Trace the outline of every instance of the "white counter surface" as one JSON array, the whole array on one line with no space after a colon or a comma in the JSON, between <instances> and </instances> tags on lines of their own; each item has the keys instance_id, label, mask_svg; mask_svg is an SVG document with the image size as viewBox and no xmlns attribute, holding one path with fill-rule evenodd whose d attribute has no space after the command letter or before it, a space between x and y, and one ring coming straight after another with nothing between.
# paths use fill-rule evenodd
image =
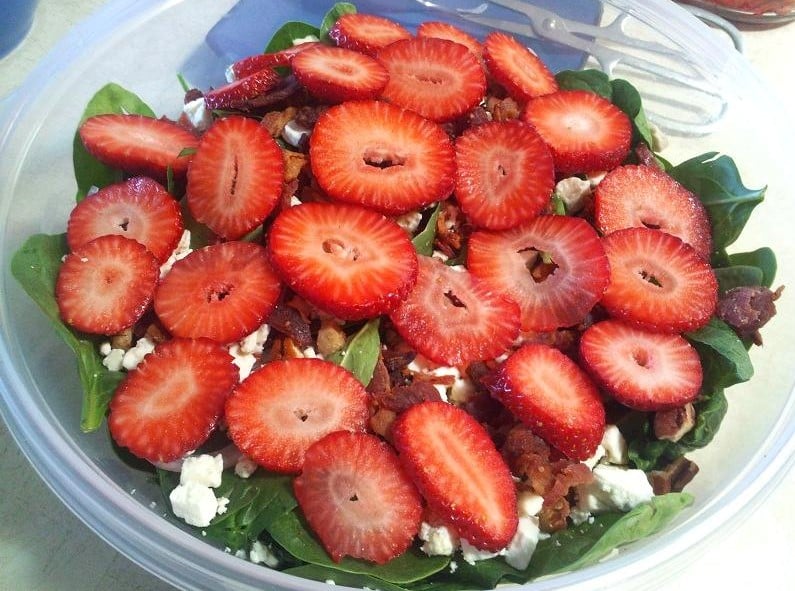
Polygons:
<instances>
[{"instance_id":1,"label":"white counter surface","mask_svg":"<svg viewBox=\"0 0 795 591\"><path fill-rule=\"evenodd\" d=\"M164 591L172 588L127 560L85 527L49 490L21 455L4 424L0 420L0 590L39 591L86 591L114 589L121 591ZM795 471L791 471L757 511L710 546L696 562L659 589L663 591L702 591L706 589L763 589L767 591L795 589L792 562L795 555L795 512L791 501L795 496ZM105 0L41 0L31 33L21 46L0 62L0 98L20 84L31 69L72 26L95 10ZM791 97L795 95L795 79L792 75L792 59L795 54L795 23L765 29L743 28L746 56L768 83L794 106Z\"/></svg>"}]
</instances>

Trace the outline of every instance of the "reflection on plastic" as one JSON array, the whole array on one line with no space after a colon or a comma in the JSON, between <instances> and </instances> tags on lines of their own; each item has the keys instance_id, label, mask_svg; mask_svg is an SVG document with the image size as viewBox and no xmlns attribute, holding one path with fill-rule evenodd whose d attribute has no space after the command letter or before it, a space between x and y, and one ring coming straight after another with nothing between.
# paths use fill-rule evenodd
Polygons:
<instances>
[{"instance_id":1,"label":"reflection on plastic","mask_svg":"<svg viewBox=\"0 0 795 591\"><path fill-rule=\"evenodd\" d=\"M2 0L2 16L0 16L0 59L9 53L22 41L29 31L32 25L34 15L38 0Z\"/></svg>"}]
</instances>

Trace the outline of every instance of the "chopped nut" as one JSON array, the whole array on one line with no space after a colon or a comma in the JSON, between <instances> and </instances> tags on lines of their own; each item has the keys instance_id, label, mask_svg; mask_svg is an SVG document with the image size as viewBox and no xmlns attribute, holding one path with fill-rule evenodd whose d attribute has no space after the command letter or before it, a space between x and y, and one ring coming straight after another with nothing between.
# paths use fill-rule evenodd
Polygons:
<instances>
[{"instance_id":1,"label":"chopped nut","mask_svg":"<svg viewBox=\"0 0 795 591\"><path fill-rule=\"evenodd\" d=\"M571 511L568 501L561 496L549 505L545 503L538 514L539 524L539 529L545 533L551 533L565 529L567 525L567 519Z\"/></svg>"},{"instance_id":2,"label":"chopped nut","mask_svg":"<svg viewBox=\"0 0 795 591\"><path fill-rule=\"evenodd\" d=\"M145 331L143 336L156 344L165 341L167 337L162 328L157 324L152 323L148 326Z\"/></svg>"},{"instance_id":3,"label":"chopped nut","mask_svg":"<svg viewBox=\"0 0 795 591\"><path fill-rule=\"evenodd\" d=\"M500 99L493 97L489 97L486 102L486 110L492 114L492 119L496 121L504 121L518 118L520 114L520 109L518 103L510 98Z\"/></svg>"},{"instance_id":4,"label":"chopped nut","mask_svg":"<svg viewBox=\"0 0 795 591\"><path fill-rule=\"evenodd\" d=\"M111 336L110 340L112 348L117 349L129 350L132 346L133 338L133 331L131 327L118 334Z\"/></svg>"},{"instance_id":5,"label":"chopped nut","mask_svg":"<svg viewBox=\"0 0 795 591\"><path fill-rule=\"evenodd\" d=\"M373 432L389 440L389 437L391 427L397 416L397 413L391 410L385 408L381 408L373 414L370 419L370 427Z\"/></svg>"},{"instance_id":6,"label":"chopped nut","mask_svg":"<svg viewBox=\"0 0 795 591\"><path fill-rule=\"evenodd\" d=\"M681 492L689 482L691 482L699 470L698 465L686 458L682 455L663 469L650 472L648 478L655 495L666 494L670 492Z\"/></svg>"},{"instance_id":7,"label":"chopped nut","mask_svg":"<svg viewBox=\"0 0 795 591\"><path fill-rule=\"evenodd\" d=\"M297 107L289 107L282 111L271 111L265 114L262 120L261 125L266 128L269 134L275 138L281 136L282 131L287 123L296 117Z\"/></svg>"},{"instance_id":8,"label":"chopped nut","mask_svg":"<svg viewBox=\"0 0 795 591\"><path fill-rule=\"evenodd\" d=\"M741 338L750 338L757 345L762 345L762 339L759 331L776 313L776 307L774 303L780 296L785 287L781 286L774 291L762 286L743 286L728 290L720 299L717 306L716 315L733 328Z\"/></svg>"},{"instance_id":9,"label":"chopped nut","mask_svg":"<svg viewBox=\"0 0 795 591\"><path fill-rule=\"evenodd\" d=\"M308 162L308 158L307 155L289 150L282 150L285 164L285 182L289 183L297 179Z\"/></svg>"},{"instance_id":10,"label":"chopped nut","mask_svg":"<svg viewBox=\"0 0 795 591\"><path fill-rule=\"evenodd\" d=\"M345 345L346 337L345 333L337 323L327 319L323 319L320 326L317 337L317 348L319 353L325 357L339 350Z\"/></svg>"},{"instance_id":11,"label":"chopped nut","mask_svg":"<svg viewBox=\"0 0 795 591\"><path fill-rule=\"evenodd\" d=\"M678 441L695 426L696 415L694 407L690 402L684 406L662 411L655 412L653 426L655 436L659 439L674 442Z\"/></svg>"},{"instance_id":12,"label":"chopped nut","mask_svg":"<svg viewBox=\"0 0 795 591\"><path fill-rule=\"evenodd\" d=\"M305 357L302 351L293 340L294 339L288 337L283 340L282 349L282 354L285 359L297 358L301 358Z\"/></svg>"}]
</instances>

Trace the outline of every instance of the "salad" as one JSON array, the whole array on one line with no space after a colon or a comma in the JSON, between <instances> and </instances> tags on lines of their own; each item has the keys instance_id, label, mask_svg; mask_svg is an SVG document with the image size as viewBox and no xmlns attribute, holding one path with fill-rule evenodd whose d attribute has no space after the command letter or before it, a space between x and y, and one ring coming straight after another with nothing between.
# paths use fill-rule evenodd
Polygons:
<instances>
[{"instance_id":1,"label":"salad","mask_svg":"<svg viewBox=\"0 0 795 591\"><path fill-rule=\"evenodd\" d=\"M177 518L230 551L298 576L378 589L487 588L587 566L626 543L659 531L693 501L683 490L698 469L684 454L709 443L727 409L725 389L753 374L746 348L762 341L758 330L775 312L775 257L770 249L728 254L763 191L747 189L729 157L706 153L674 166L662 159L636 89L595 71L553 73L515 39L497 31L479 41L444 23L423 23L414 34L397 24L338 3L317 28L288 26L264 52L230 65L228 83L213 89L187 88L180 121L158 118L135 93L112 84L100 90L87 107L74 145L78 201L61 236L33 235L13 258L13 272L76 353L85 389L82 426L86 432L107 426L121 456L152 469Z\"/></svg>"}]
</instances>

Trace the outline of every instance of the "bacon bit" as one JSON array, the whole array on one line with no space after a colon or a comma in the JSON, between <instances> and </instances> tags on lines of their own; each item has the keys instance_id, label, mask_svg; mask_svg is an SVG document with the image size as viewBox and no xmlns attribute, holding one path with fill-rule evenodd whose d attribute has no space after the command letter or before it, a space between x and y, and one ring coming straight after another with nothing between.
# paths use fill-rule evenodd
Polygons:
<instances>
[{"instance_id":1,"label":"bacon bit","mask_svg":"<svg viewBox=\"0 0 795 591\"><path fill-rule=\"evenodd\" d=\"M781 286L774 291L762 286L744 286L728 290L720 299L717 306L716 315L734 329L741 338L749 338L757 345L762 345L762 338L759 331L776 313L776 307L774 303L780 296L785 286Z\"/></svg>"},{"instance_id":2,"label":"bacon bit","mask_svg":"<svg viewBox=\"0 0 795 591\"><path fill-rule=\"evenodd\" d=\"M294 118L296 125L306 128L312 129L320 116L328 109L328 106L322 105L317 106L303 106L299 108Z\"/></svg>"},{"instance_id":3,"label":"bacon bit","mask_svg":"<svg viewBox=\"0 0 795 591\"><path fill-rule=\"evenodd\" d=\"M492 114L492 120L501 121L516 119L520 116L521 110L518 103L510 97L502 99L494 97L489 97L486 102L486 110Z\"/></svg>"},{"instance_id":4,"label":"bacon bit","mask_svg":"<svg viewBox=\"0 0 795 591\"><path fill-rule=\"evenodd\" d=\"M291 106L281 111L271 111L265 114L262 119L261 125L266 128L268 132L272 137L276 138L280 137L284 128L288 122L294 119L298 110L295 106Z\"/></svg>"},{"instance_id":5,"label":"bacon bit","mask_svg":"<svg viewBox=\"0 0 795 591\"><path fill-rule=\"evenodd\" d=\"M373 375L366 389L373 397L376 401L381 398L388 395L391 390L391 378L382 357L379 357L374 369Z\"/></svg>"},{"instance_id":6,"label":"bacon bit","mask_svg":"<svg viewBox=\"0 0 795 591\"><path fill-rule=\"evenodd\" d=\"M570 514L571 510L569 503L565 498L560 497L550 504L545 503L538 515L539 523L539 529L543 532L548 534L565 529L567 526L567 519Z\"/></svg>"},{"instance_id":7,"label":"bacon bit","mask_svg":"<svg viewBox=\"0 0 795 591\"><path fill-rule=\"evenodd\" d=\"M450 258L456 257L460 252L471 229L462 222L462 217L459 208L455 205L448 202L443 202L436 224L436 234L434 246Z\"/></svg>"},{"instance_id":8,"label":"bacon bit","mask_svg":"<svg viewBox=\"0 0 795 591\"><path fill-rule=\"evenodd\" d=\"M268 322L272 329L277 331L290 338L291 342L293 342L302 350L313 345L312 337L309 322L292 306L280 304L274 309L269 318Z\"/></svg>"},{"instance_id":9,"label":"bacon bit","mask_svg":"<svg viewBox=\"0 0 795 591\"><path fill-rule=\"evenodd\" d=\"M283 339L282 350L282 358L286 359L305 358L301 348L299 348L295 341L291 337L287 337Z\"/></svg>"},{"instance_id":10,"label":"bacon bit","mask_svg":"<svg viewBox=\"0 0 795 591\"><path fill-rule=\"evenodd\" d=\"M148 325L145 331L143 336L156 344L165 341L167 337L162 327L158 324L153 323Z\"/></svg>"},{"instance_id":11,"label":"bacon bit","mask_svg":"<svg viewBox=\"0 0 795 591\"><path fill-rule=\"evenodd\" d=\"M472 127L484 124L491 121L491 115L485 108L481 106L477 106L468 114L467 119L468 124L467 127Z\"/></svg>"},{"instance_id":12,"label":"bacon bit","mask_svg":"<svg viewBox=\"0 0 795 591\"><path fill-rule=\"evenodd\" d=\"M377 401L380 407L388 409L398 413L402 412L414 405L422 402L431 401L442 401L441 397L438 391L431 383L422 381L416 381L410 384L398 386L393 388L388 392L377 395Z\"/></svg>"}]
</instances>

